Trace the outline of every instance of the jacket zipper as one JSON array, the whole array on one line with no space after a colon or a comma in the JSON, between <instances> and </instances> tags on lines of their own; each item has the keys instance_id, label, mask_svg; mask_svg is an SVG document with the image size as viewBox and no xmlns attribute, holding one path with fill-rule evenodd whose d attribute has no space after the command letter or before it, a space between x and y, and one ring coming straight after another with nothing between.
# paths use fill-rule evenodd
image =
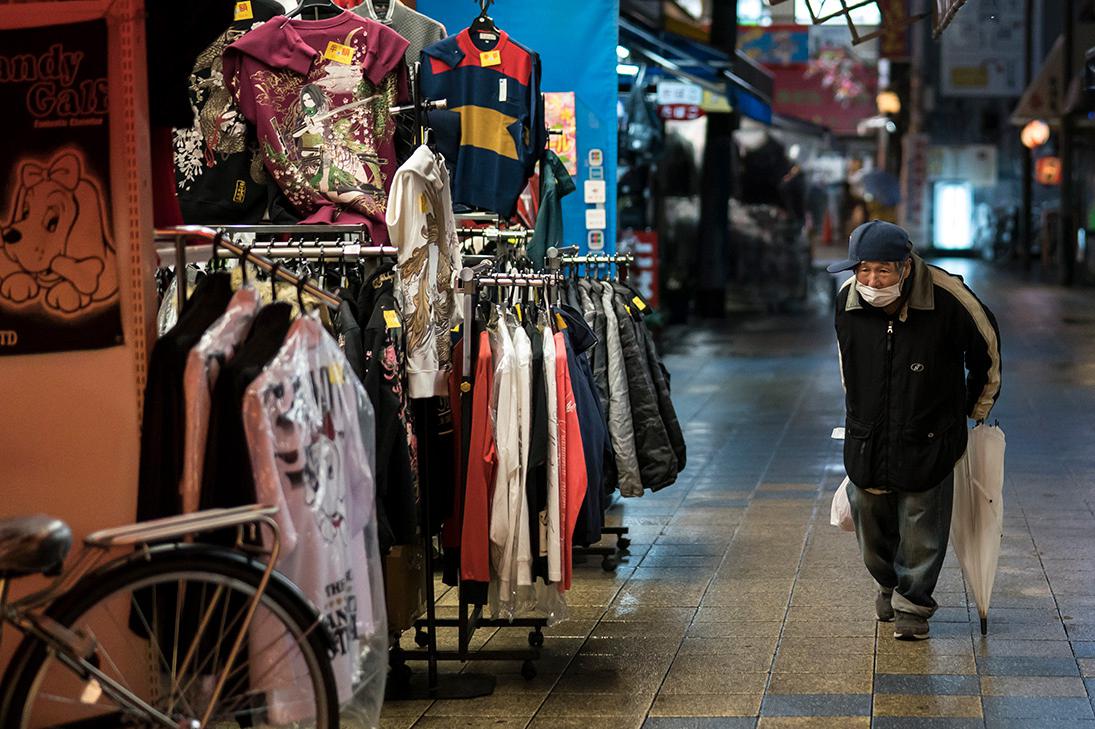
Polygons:
<instances>
[{"instance_id":1,"label":"jacket zipper","mask_svg":"<svg viewBox=\"0 0 1095 729\"><path fill-rule=\"evenodd\" d=\"M883 442L883 464L882 473L888 475L888 466L890 445L889 441L890 419L890 407L892 380L893 358L893 346L894 332L893 321L889 320L887 325L886 340L887 364L884 403L884 418L885 425Z\"/></svg>"}]
</instances>

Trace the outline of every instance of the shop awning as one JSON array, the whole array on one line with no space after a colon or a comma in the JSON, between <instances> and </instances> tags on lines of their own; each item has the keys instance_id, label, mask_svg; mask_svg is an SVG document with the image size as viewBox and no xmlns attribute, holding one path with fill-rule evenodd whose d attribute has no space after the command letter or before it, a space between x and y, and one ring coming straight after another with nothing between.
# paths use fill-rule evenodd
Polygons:
<instances>
[{"instance_id":1,"label":"shop awning","mask_svg":"<svg viewBox=\"0 0 1095 729\"><path fill-rule=\"evenodd\" d=\"M710 46L668 33L650 30L635 22L620 18L620 43L660 68L663 72L700 85L727 96L734 108L744 115L769 125L772 118L771 106L773 86L771 76L762 68L743 55L732 57Z\"/></svg>"},{"instance_id":2,"label":"shop awning","mask_svg":"<svg viewBox=\"0 0 1095 729\"><path fill-rule=\"evenodd\" d=\"M1074 30L1073 78L1067 91L1062 88L1063 78L1064 37L1058 37L1038 72L1024 91L1009 121L1014 125L1022 126L1037 118L1052 125L1059 124L1063 108L1070 112L1078 109L1085 101L1081 92L1085 50L1095 44L1095 24L1078 24Z\"/></svg>"}]
</instances>

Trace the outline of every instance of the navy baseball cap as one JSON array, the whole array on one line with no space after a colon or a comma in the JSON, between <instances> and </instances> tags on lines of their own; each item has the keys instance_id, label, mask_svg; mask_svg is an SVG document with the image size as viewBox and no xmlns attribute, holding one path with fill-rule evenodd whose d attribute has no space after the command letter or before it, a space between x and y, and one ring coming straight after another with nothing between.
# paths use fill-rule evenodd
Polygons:
<instances>
[{"instance_id":1,"label":"navy baseball cap","mask_svg":"<svg viewBox=\"0 0 1095 729\"><path fill-rule=\"evenodd\" d=\"M851 270L864 261L903 261L911 254L913 246L908 234L902 227L877 219L858 226L852 233L849 240L848 259L828 266L827 270L831 273Z\"/></svg>"}]
</instances>

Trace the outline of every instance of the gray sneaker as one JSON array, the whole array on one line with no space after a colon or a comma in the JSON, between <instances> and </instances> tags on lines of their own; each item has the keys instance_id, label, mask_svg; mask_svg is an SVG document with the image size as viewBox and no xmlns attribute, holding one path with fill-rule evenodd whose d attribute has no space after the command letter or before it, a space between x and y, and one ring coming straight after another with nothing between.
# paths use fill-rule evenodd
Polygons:
<instances>
[{"instance_id":1,"label":"gray sneaker","mask_svg":"<svg viewBox=\"0 0 1095 729\"><path fill-rule=\"evenodd\" d=\"M895 618L895 612L891 604L892 593L890 594L879 592L876 597L875 605L877 618L881 622L892 622Z\"/></svg>"},{"instance_id":2,"label":"gray sneaker","mask_svg":"<svg viewBox=\"0 0 1095 729\"><path fill-rule=\"evenodd\" d=\"M929 638L929 625L928 620L924 617L897 610L894 637L899 640L923 640Z\"/></svg>"}]
</instances>

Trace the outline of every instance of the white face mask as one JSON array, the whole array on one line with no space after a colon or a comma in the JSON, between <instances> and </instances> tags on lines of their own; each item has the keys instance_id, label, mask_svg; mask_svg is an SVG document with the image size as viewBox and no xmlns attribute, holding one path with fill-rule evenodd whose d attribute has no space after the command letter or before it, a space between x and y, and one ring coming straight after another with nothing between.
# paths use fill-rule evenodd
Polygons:
<instances>
[{"instance_id":1,"label":"white face mask","mask_svg":"<svg viewBox=\"0 0 1095 729\"><path fill-rule=\"evenodd\" d=\"M856 288L860 296L870 305L876 307L883 308L893 303L899 299L905 276L903 270L900 282L891 286L880 288L876 288L857 282Z\"/></svg>"}]
</instances>

